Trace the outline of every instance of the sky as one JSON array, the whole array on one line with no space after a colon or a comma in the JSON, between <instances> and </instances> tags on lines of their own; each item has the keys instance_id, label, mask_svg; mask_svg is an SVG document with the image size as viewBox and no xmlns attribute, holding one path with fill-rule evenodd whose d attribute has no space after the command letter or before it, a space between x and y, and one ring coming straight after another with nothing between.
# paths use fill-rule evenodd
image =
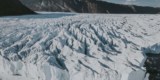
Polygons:
<instances>
[{"instance_id":1,"label":"sky","mask_svg":"<svg viewBox=\"0 0 160 80\"><path fill-rule=\"evenodd\" d=\"M149 6L156 7L160 7L160 0L102 0L105 1L112 2L122 4L131 4L143 6Z\"/></svg>"}]
</instances>

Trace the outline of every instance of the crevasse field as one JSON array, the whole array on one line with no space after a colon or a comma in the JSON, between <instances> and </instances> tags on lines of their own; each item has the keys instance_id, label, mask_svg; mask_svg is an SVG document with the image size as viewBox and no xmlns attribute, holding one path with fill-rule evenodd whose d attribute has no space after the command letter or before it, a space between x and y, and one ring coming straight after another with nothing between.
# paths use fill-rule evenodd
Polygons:
<instances>
[{"instance_id":1,"label":"crevasse field","mask_svg":"<svg viewBox=\"0 0 160 80\"><path fill-rule=\"evenodd\" d=\"M81 14L59 13L54 13L50 14L32 15L23 16L1 17L0 20L0 80L147 80L149 74L145 74L145 68L143 67L146 57L144 53L144 48L148 48L151 46L160 42L160 15L137 15L115 14ZM156 47L152 50L156 51Z\"/></svg>"}]
</instances>

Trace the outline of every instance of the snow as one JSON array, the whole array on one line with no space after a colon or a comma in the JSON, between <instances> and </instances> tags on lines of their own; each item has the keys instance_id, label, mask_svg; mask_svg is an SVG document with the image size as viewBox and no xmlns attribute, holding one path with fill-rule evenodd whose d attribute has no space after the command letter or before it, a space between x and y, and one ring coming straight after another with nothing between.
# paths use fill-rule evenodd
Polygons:
<instances>
[{"instance_id":1,"label":"snow","mask_svg":"<svg viewBox=\"0 0 160 80\"><path fill-rule=\"evenodd\" d=\"M143 66L144 60L146 57L143 53L143 48L147 48L147 47L156 43L159 43L160 17L159 15L143 15L111 14L67 14L63 13L58 17L53 17L60 14L56 13L54 14L47 14L22 16L2 17L0 19L0 79L5 80L136 80L145 78L145 70Z\"/></svg>"}]
</instances>

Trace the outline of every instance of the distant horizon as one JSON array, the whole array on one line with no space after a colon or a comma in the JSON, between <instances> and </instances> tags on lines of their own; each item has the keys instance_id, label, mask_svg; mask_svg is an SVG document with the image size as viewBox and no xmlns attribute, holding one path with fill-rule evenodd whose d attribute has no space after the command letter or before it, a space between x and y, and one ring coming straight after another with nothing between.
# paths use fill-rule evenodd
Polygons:
<instances>
[{"instance_id":1,"label":"distant horizon","mask_svg":"<svg viewBox=\"0 0 160 80\"><path fill-rule=\"evenodd\" d=\"M105 1L118 4L132 5L142 6L155 7L160 7L160 0L102 0L100 1Z\"/></svg>"}]
</instances>

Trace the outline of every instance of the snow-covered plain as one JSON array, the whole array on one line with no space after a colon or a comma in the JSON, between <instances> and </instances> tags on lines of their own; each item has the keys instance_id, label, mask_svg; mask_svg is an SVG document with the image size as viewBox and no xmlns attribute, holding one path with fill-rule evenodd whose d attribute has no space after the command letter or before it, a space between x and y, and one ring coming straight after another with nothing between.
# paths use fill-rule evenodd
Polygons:
<instances>
[{"instance_id":1,"label":"snow-covered plain","mask_svg":"<svg viewBox=\"0 0 160 80\"><path fill-rule=\"evenodd\" d=\"M144 48L160 42L160 15L132 15L120 14L122 15L114 14L67 14L63 13L64 15L60 17L51 17L56 15L55 14L39 15L41 16L31 15L27 16L5 17L1 17L0 20L0 80L144 80L145 76L145 68L143 68L143 64L146 57L144 54Z\"/></svg>"}]
</instances>

